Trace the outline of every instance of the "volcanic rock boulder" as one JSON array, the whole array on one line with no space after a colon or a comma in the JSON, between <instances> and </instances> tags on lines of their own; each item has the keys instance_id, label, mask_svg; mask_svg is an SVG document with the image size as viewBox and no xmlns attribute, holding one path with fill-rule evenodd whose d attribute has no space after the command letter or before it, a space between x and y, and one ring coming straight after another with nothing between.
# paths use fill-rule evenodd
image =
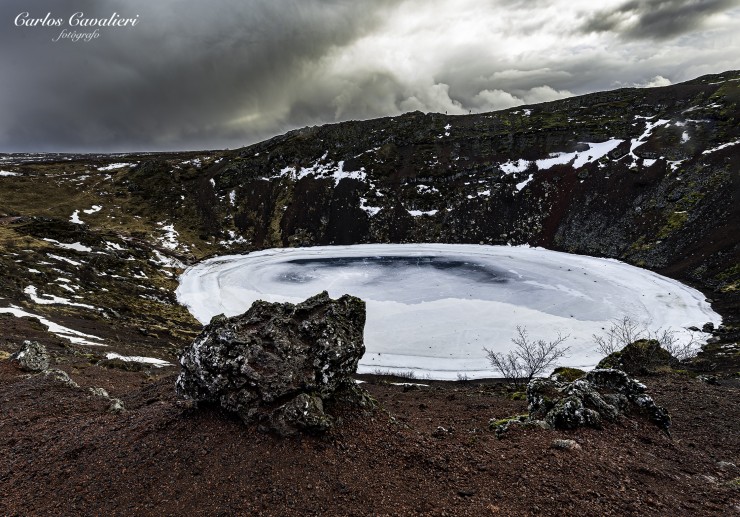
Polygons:
<instances>
[{"instance_id":1,"label":"volcanic rock boulder","mask_svg":"<svg viewBox=\"0 0 740 517\"><path fill-rule=\"evenodd\" d=\"M214 403L239 415L245 423L257 422L263 430L271 429L284 436L301 432L321 432L331 428L334 419L324 411L326 404L334 402L337 398L350 399L362 404L366 400L352 378L365 351L363 336L365 320L365 303L358 298L346 295L336 300L331 299L326 291L298 304L256 301L246 313L234 317L216 316L180 357L182 370L176 382L177 393L196 401Z\"/></svg>"},{"instance_id":2,"label":"volcanic rock boulder","mask_svg":"<svg viewBox=\"0 0 740 517\"><path fill-rule=\"evenodd\" d=\"M653 340L641 339L627 345L621 350L615 352L602 359L597 366L598 369L619 369L631 375L642 375L655 373L658 369L667 367L672 368L678 365L679 361L663 348L657 340Z\"/></svg>"},{"instance_id":3,"label":"volcanic rock boulder","mask_svg":"<svg viewBox=\"0 0 740 517\"><path fill-rule=\"evenodd\" d=\"M20 349L9 358L17 362L20 369L28 372L41 372L47 370L50 364L49 356L45 347L38 342L26 340Z\"/></svg>"},{"instance_id":4,"label":"volcanic rock boulder","mask_svg":"<svg viewBox=\"0 0 740 517\"><path fill-rule=\"evenodd\" d=\"M529 414L526 418L513 419L494 427L499 436L507 431L511 425L535 425L555 429L572 429L580 427L588 427L601 428L603 421L615 421L622 415L633 413L642 414L668 434L671 418L665 409L655 404L652 398L646 394L646 387L620 370L610 369L595 369L582 378L569 383L559 381L554 378L544 379L532 379L527 388L527 395Z\"/></svg>"}]
</instances>

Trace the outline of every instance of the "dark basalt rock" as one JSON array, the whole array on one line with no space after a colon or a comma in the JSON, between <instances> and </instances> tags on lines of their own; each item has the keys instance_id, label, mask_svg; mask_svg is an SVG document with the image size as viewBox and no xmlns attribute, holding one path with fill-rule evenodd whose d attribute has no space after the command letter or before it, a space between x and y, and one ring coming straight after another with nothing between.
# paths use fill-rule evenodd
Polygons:
<instances>
[{"instance_id":1,"label":"dark basalt rock","mask_svg":"<svg viewBox=\"0 0 740 517\"><path fill-rule=\"evenodd\" d=\"M368 403L352 378L365 351L363 336L365 320L365 303L358 298L346 295L336 300L331 299L326 291L299 304L255 302L246 313L230 318L219 316L213 318L193 344L184 351L180 358L182 370L176 382L177 392L196 401L215 403L238 415L246 423L258 423L263 430L271 429L282 435L290 435L300 431L321 432L330 428L335 420L325 412L327 405L339 399L352 400L361 405Z\"/></svg>"},{"instance_id":2,"label":"dark basalt rock","mask_svg":"<svg viewBox=\"0 0 740 517\"><path fill-rule=\"evenodd\" d=\"M667 350L663 349L657 340L648 340L642 339L628 345L621 350L613 353L601 360L597 366L598 369L619 369L631 375L642 375L655 373L658 368L667 367L671 368L676 367L679 363L678 359L671 355Z\"/></svg>"},{"instance_id":3,"label":"dark basalt rock","mask_svg":"<svg viewBox=\"0 0 740 517\"><path fill-rule=\"evenodd\" d=\"M503 422L495 427L496 435L500 436L508 430L511 425L534 425L554 429L574 429L580 427L601 428L604 421L614 422L622 415L635 413L644 415L668 434L671 420L666 410L656 404L650 396L645 393L646 387L620 370L608 369L596 369L586 374L586 376L569 383L557 381L557 377L531 380L527 388L527 399L529 403L529 415L525 418L518 418Z\"/></svg>"},{"instance_id":4,"label":"dark basalt rock","mask_svg":"<svg viewBox=\"0 0 740 517\"><path fill-rule=\"evenodd\" d=\"M47 370L50 364L49 356L45 347L38 342L25 340L20 350L13 354L10 359L17 362L20 369L29 372L41 372Z\"/></svg>"}]
</instances>

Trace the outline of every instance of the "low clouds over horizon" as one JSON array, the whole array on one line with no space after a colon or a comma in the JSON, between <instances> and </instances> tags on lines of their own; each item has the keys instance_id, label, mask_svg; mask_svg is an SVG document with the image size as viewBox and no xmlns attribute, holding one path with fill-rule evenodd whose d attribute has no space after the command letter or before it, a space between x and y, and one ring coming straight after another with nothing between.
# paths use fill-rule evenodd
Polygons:
<instances>
[{"instance_id":1,"label":"low clouds over horizon","mask_svg":"<svg viewBox=\"0 0 740 517\"><path fill-rule=\"evenodd\" d=\"M33 1L5 0L0 6L0 55L5 68L0 80L0 152L31 151L95 151L174 150L240 147L301 126L393 115L415 110L456 114L491 111L625 86L663 86L707 74L740 68L740 2L732 0L601 1L596 7L584 0L284 0L280 2L223 0L165 0ZM41 19L48 13L65 20L80 10L90 17L136 16L140 19L136 27L100 28L100 37L90 42L52 41L61 31L61 27L15 27L14 18L24 10Z\"/></svg>"}]
</instances>

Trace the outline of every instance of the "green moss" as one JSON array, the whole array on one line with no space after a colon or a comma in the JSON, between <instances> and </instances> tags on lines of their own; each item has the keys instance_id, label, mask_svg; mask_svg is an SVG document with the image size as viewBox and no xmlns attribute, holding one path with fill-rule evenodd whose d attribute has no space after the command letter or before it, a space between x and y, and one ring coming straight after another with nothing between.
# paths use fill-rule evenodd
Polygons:
<instances>
[{"instance_id":1,"label":"green moss","mask_svg":"<svg viewBox=\"0 0 740 517\"><path fill-rule=\"evenodd\" d=\"M558 367L553 371L553 375L557 375L559 380L567 382L572 382L584 376L586 372L580 369L574 368L562 367Z\"/></svg>"},{"instance_id":2,"label":"green moss","mask_svg":"<svg viewBox=\"0 0 740 517\"><path fill-rule=\"evenodd\" d=\"M597 366L599 368L620 369L631 375L646 374L653 374L659 371L665 371L677 364L677 360L661 347L659 342L655 340L651 340L641 339L628 345L621 350L613 353L601 360Z\"/></svg>"},{"instance_id":3,"label":"green moss","mask_svg":"<svg viewBox=\"0 0 740 517\"><path fill-rule=\"evenodd\" d=\"M518 401L522 401L526 400L526 392L521 391L517 391L510 394L508 396L511 400Z\"/></svg>"},{"instance_id":4,"label":"green moss","mask_svg":"<svg viewBox=\"0 0 740 517\"><path fill-rule=\"evenodd\" d=\"M665 238L682 227L688 219L688 213L685 211L675 211L669 213L666 219L664 226L659 230L658 235L659 238Z\"/></svg>"},{"instance_id":5,"label":"green moss","mask_svg":"<svg viewBox=\"0 0 740 517\"><path fill-rule=\"evenodd\" d=\"M526 414L518 415L497 420L491 419L489 423L489 429L495 429L499 427L507 424L514 421L524 422L528 417L527 413Z\"/></svg>"}]
</instances>

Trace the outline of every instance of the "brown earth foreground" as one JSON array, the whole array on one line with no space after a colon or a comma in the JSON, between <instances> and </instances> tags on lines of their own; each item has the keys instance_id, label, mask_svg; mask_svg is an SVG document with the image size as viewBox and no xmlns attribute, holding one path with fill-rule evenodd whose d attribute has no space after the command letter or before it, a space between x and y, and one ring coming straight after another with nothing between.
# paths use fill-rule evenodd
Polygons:
<instances>
[{"instance_id":1,"label":"brown earth foreground","mask_svg":"<svg viewBox=\"0 0 740 517\"><path fill-rule=\"evenodd\" d=\"M82 388L73 388L45 376L24 374L7 360L1 360L0 373L0 514L5 515L658 515L740 515L740 388L735 380L713 385L676 373L642 379L658 403L668 408L673 416L672 440L646 421L625 419L602 430L554 431L515 429L500 441L488 428L488 420L526 412L525 402L510 400L504 386L495 382L427 383L427 387L392 385L387 379L367 377L364 386L380 403L373 415L339 410L344 422L327 436L284 439L258 432L216 409L193 408L176 397L173 387L177 369L132 372L92 365L66 363L63 367ZM100 386L125 402L126 413L108 414L108 403L85 389ZM565 450L552 448L553 439L575 439L581 449Z\"/></svg>"}]
</instances>

